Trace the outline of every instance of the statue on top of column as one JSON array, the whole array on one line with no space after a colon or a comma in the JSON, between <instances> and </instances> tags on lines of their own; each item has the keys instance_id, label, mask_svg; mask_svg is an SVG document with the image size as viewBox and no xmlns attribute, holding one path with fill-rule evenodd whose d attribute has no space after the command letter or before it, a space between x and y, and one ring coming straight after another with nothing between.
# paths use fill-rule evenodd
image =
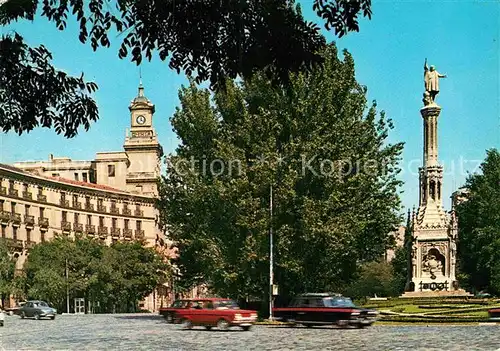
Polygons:
<instances>
[{"instance_id":1,"label":"statue on top of column","mask_svg":"<svg viewBox=\"0 0 500 351\"><path fill-rule=\"evenodd\" d=\"M438 72L432 64L429 69L427 65L427 59L425 59L424 68L424 76L425 88L424 97L423 101L425 106L435 103L435 99L439 91L439 78L446 78L447 76Z\"/></svg>"}]
</instances>

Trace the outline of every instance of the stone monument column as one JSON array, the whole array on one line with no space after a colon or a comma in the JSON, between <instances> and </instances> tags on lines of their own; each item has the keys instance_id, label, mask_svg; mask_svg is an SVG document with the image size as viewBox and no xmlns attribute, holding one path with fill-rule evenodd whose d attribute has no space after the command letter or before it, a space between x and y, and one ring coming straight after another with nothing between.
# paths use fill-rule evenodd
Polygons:
<instances>
[{"instance_id":1,"label":"stone monument column","mask_svg":"<svg viewBox=\"0 0 500 351\"><path fill-rule=\"evenodd\" d=\"M456 258L456 242L457 232L456 221L446 213L442 205L443 166L439 164L438 153L438 121L442 108L436 104L435 100L439 92L439 78L447 77L435 71L434 65L429 68L425 62L424 69L425 92L423 100L424 106L420 111L423 121L423 166L419 168L419 206L417 212L413 217L411 225L412 231L412 242L410 259L411 275L411 291L406 292L402 297L408 297L436 295L468 295L464 290L459 291L455 276Z\"/></svg>"}]
</instances>

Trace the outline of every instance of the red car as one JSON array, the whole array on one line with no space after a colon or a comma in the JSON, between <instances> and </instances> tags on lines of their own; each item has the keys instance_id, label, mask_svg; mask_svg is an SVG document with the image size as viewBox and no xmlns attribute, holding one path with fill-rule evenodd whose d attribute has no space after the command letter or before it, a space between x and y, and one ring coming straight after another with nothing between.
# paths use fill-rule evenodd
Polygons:
<instances>
[{"instance_id":1,"label":"red car","mask_svg":"<svg viewBox=\"0 0 500 351\"><path fill-rule=\"evenodd\" d=\"M205 298L203 299L181 300L178 304L174 303L173 307L163 312L172 315L174 322L181 323L185 329L191 329L195 326L203 326L209 330L216 326L220 330L227 330L231 327L235 326L240 327L247 332L257 319L257 311L240 309L236 302L230 299L218 298Z\"/></svg>"}]
</instances>

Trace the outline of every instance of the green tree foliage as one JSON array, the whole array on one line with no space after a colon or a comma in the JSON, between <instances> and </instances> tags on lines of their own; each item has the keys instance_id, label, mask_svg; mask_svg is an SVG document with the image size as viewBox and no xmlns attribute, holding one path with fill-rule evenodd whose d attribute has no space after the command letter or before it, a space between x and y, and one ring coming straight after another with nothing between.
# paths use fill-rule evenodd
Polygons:
<instances>
[{"instance_id":1,"label":"green tree foliage","mask_svg":"<svg viewBox=\"0 0 500 351\"><path fill-rule=\"evenodd\" d=\"M0 239L0 296L2 307L5 300L11 292L13 287L12 282L14 278L15 268L15 262L12 257L8 250L7 246L4 240Z\"/></svg>"},{"instance_id":2,"label":"green tree foliage","mask_svg":"<svg viewBox=\"0 0 500 351\"><path fill-rule=\"evenodd\" d=\"M465 187L468 191L466 195L466 200L457 206L457 211L459 230L458 258L460 270L468 279L469 285L477 290L487 289L496 294L500 294L500 160L500 154L498 149L489 149L486 158L481 165L481 173L470 175L467 180Z\"/></svg>"},{"instance_id":3,"label":"green tree foliage","mask_svg":"<svg viewBox=\"0 0 500 351\"><path fill-rule=\"evenodd\" d=\"M373 262L368 262L361 265L357 279L351 284L347 291L349 296L356 298L372 297L376 295L380 297L390 297L398 294L398 287L397 285L399 282L395 280L393 265L385 261L371 261Z\"/></svg>"},{"instance_id":4,"label":"green tree foliage","mask_svg":"<svg viewBox=\"0 0 500 351\"><path fill-rule=\"evenodd\" d=\"M270 185L274 189L275 278L283 295L308 291L339 291L350 283L360 263L379 259L393 242L389 234L399 222L398 172L397 165L403 147L402 143L388 144L386 139L392 126L383 113L377 114L375 103L367 106L366 89L355 80L353 59L348 52L344 52L344 61L339 60L335 46L331 45L322 53L325 63L322 69L307 75L300 73L291 77L291 85L283 89L274 85L262 74L238 83L228 81L225 90L215 93L212 100L209 92L195 86L183 87L179 94L181 105L170 120L181 142L175 155L168 156L167 172L160 185L160 201L161 218L180 250L179 266L185 285L207 282L220 294L236 297L263 296L267 292L269 267Z\"/></svg>"},{"instance_id":5,"label":"green tree foliage","mask_svg":"<svg viewBox=\"0 0 500 351\"><path fill-rule=\"evenodd\" d=\"M25 266L27 295L31 298L45 299L62 310L66 310L65 304L67 287L71 298L81 296L94 303L98 302L102 312L131 311L135 309L136 303L145 297L154 289L156 285L163 282L168 268L161 258L153 249L145 248L138 242L130 242L116 243L108 247L97 241L85 238L74 240L63 237L57 237L53 240L36 245L31 251Z\"/></svg>"},{"instance_id":6,"label":"green tree foliage","mask_svg":"<svg viewBox=\"0 0 500 351\"><path fill-rule=\"evenodd\" d=\"M83 43L90 42L92 48L109 47L112 40L121 40L119 58L130 57L139 65L144 57L151 60L155 51L161 60L169 59L169 68L196 75L198 82L209 79L213 86L223 83L226 76L233 78L240 76L247 78L259 69L287 81L289 73L321 63L318 51L325 43L318 26L304 20L299 7L293 1L259 0L215 0L193 1L159 0L69 0L7 0L0 2L0 25L4 26L19 19L33 20L37 12L52 22L61 30L65 30L68 20L76 20L80 25L79 40ZM38 126L51 127L68 137L76 135L79 126L89 127L98 117L95 103L89 94L96 89L96 85L56 70L51 64L51 54L45 47L29 48L21 36L16 33L0 37L0 126L5 132L12 129L19 133L29 131ZM337 35L344 36L348 31L359 31L358 16L371 17L371 0L313 0L313 9L323 20L327 29L333 28Z\"/></svg>"}]
</instances>

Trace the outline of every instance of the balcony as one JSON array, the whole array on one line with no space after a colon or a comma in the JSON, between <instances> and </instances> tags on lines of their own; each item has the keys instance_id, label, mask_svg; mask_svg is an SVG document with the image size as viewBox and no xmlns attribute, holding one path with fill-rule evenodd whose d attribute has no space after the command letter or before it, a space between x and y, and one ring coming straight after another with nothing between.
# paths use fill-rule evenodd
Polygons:
<instances>
[{"instance_id":1,"label":"balcony","mask_svg":"<svg viewBox=\"0 0 500 351\"><path fill-rule=\"evenodd\" d=\"M73 208L76 209L81 209L82 207L82 203L77 201L78 202L73 202L72 205Z\"/></svg>"},{"instance_id":2,"label":"balcony","mask_svg":"<svg viewBox=\"0 0 500 351\"><path fill-rule=\"evenodd\" d=\"M0 187L0 195L6 196L7 195L7 191L6 187Z\"/></svg>"},{"instance_id":3,"label":"balcony","mask_svg":"<svg viewBox=\"0 0 500 351\"><path fill-rule=\"evenodd\" d=\"M10 213L6 211L0 211L0 223L7 225L9 223L10 219Z\"/></svg>"},{"instance_id":4,"label":"balcony","mask_svg":"<svg viewBox=\"0 0 500 351\"><path fill-rule=\"evenodd\" d=\"M126 215L130 216L132 212L131 209L124 207L122 211L123 216L124 215Z\"/></svg>"},{"instance_id":5,"label":"balcony","mask_svg":"<svg viewBox=\"0 0 500 351\"><path fill-rule=\"evenodd\" d=\"M18 213L11 213L11 220L13 225L19 226L21 223L21 215Z\"/></svg>"},{"instance_id":6,"label":"balcony","mask_svg":"<svg viewBox=\"0 0 500 351\"><path fill-rule=\"evenodd\" d=\"M105 226L99 226L98 229L98 234L101 235L106 235L107 237L108 233L108 228Z\"/></svg>"},{"instance_id":7,"label":"balcony","mask_svg":"<svg viewBox=\"0 0 500 351\"><path fill-rule=\"evenodd\" d=\"M32 200L32 193L28 191L23 191L22 193L22 197L25 199Z\"/></svg>"},{"instance_id":8,"label":"balcony","mask_svg":"<svg viewBox=\"0 0 500 351\"><path fill-rule=\"evenodd\" d=\"M135 210L134 212L134 216L139 217L143 217L143 210Z\"/></svg>"},{"instance_id":9,"label":"balcony","mask_svg":"<svg viewBox=\"0 0 500 351\"><path fill-rule=\"evenodd\" d=\"M8 192L9 196L16 197L18 197L18 190L13 188L9 188Z\"/></svg>"},{"instance_id":10,"label":"balcony","mask_svg":"<svg viewBox=\"0 0 500 351\"><path fill-rule=\"evenodd\" d=\"M61 228L63 232L67 232L71 231L71 223L67 221L61 221Z\"/></svg>"},{"instance_id":11,"label":"balcony","mask_svg":"<svg viewBox=\"0 0 500 351\"><path fill-rule=\"evenodd\" d=\"M111 228L111 236L114 238L119 238L120 236L121 231L120 228Z\"/></svg>"},{"instance_id":12,"label":"balcony","mask_svg":"<svg viewBox=\"0 0 500 351\"><path fill-rule=\"evenodd\" d=\"M119 214L119 210L118 207L114 206L115 207L111 206L110 209L110 213L113 214Z\"/></svg>"},{"instance_id":13,"label":"balcony","mask_svg":"<svg viewBox=\"0 0 500 351\"><path fill-rule=\"evenodd\" d=\"M81 223L75 223L73 224L74 232L77 233L83 233L83 224Z\"/></svg>"},{"instance_id":14,"label":"balcony","mask_svg":"<svg viewBox=\"0 0 500 351\"><path fill-rule=\"evenodd\" d=\"M98 205L97 207L97 211L100 212L106 213L107 212L107 208L106 207L102 205Z\"/></svg>"},{"instance_id":15,"label":"balcony","mask_svg":"<svg viewBox=\"0 0 500 351\"><path fill-rule=\"evenodd\" d=\"M69 201L64 199L60 199L60 203L59 201L60 206L65 207L69 207Z\"/></svg>"},{"instance_id":16,"label":"balcony","mask_svg":"<svg viewBox=\"0 0 500 351\"><path fill-rule=\"evenodd\" d=\"M124 238L129 240L132 239L132 229L124 229L123 232Z\"/></svg>"},{"instance_id":17,"label":"balcony","mask_svg":"<svg viewBox=\"0 0 500 351\"><path fill-rule=\"evenodd\" d=\"M88 235L94 235L96 233L95 226L96 225L91 225L87 224L85 227L85 230Z\"/></svg>"},{"instance_id":18,"label":"balcony","mask_svg":"<svg viewBox=\"0 0 500 351\"><path fill-rule=\"evenodd\" d=\"M38 220L38 224L40 228L48 228L49 226L49 219L44 217L39 217Z\"/></svg>"},{"instance_id":19,"label":"balcony","mask_svg":"<svg viewBox=\"0 0 500 351\"><path fill-rule=\"evenodd\" d=\"M47 202L47 198L46 195L40 194L37 195L37 199L39 202L43 202L45 203Z\"/></svg>"},{"instance_id":20,"label":"balcony","mask_svg":"<svg viewBox=\"0 0 500 351\"><path fill-rule=\"evenodd\" d=\"M33 215L25 215L24 218L24 222L27 228L28 227L33 227L35 223L35 220Z\"/></svg>"},{"instance_id":21,"label":"balcony","mask_svg":"<svg viewBox=\"0 0 500 351\"><path fill-rule=\"evenodd\" d=\"M135 237L137 240L141 240L144 239L144 230L135 230Z\"/></svg>"},{"instance_id":22,"label":"balcony","mask_svg":"<svg viewBox=\"0 0 500 351\"><path fill-rule=\"evenodd\" d=\"M12 249L18 250L22 250L23 248L23 241L18 239L6 238L4 239L7 246L8 247Z\"/></svg>"},{"instance_id":23,"label":"balcony","mask_svg":"<svg viewBox=\"0 0 500 351\"><path fill-rule=\"evenodd\" d=\"M94 211L94 204L90 203L86 203L85 206L85 210L90 211Z\"/></svg>"}]
</instances>

